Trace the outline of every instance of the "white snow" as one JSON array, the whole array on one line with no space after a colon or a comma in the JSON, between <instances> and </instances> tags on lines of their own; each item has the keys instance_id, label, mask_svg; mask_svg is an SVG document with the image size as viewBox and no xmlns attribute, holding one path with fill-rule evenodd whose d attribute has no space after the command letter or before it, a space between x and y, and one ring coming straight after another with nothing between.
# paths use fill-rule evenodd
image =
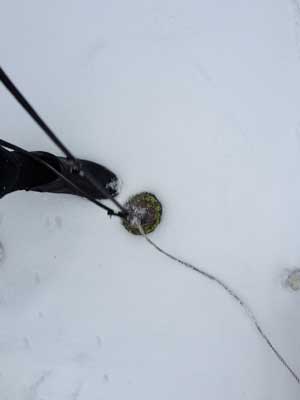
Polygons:
<instances>
[{"instance_id":1,"label":"white snow","mask_svg":"<svg viewBox=\"0 0 300 400\"><path fill-rule=\"evenodd\" d=\"M151 238L169 252L209 271L233 287L251 308L265 331L292 368L300 374L300 292L288 290L282 283L283 272L300 267L300 65L299 0L207 1L151 0L22 1L11 0L3 3L0 16L0 43L1 65L49 124L76 155L102 163L117 173L124 183L118 200L124 203L130 195L146 190L154 192L163 203L164 213L162 222ZM1 199L0 222L4 258L0 265L0 400L173 399L299 400L300 387L265 344L241 308L219 287L159 254L142 238L129 235L116 219L111 219L89 202L72 196L18 192ZM1 137L30 150L58 151L2 86L0 95Z\"/></svg>"}]
</instances>

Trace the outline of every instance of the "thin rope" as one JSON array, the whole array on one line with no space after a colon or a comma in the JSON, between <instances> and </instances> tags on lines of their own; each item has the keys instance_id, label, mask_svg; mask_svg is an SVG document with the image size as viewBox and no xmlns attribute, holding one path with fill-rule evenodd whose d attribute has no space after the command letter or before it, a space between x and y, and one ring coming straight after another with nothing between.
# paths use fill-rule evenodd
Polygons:
<instances>
[{"instance_id":1,"label":"thin rope","mask_svg":"<svg viewBox=\"0 0 300 400\"><path fill-rule=\"evenodd\" d=\"M200 274L206 278L212 281L223 288L244 310L250 319L253 323L260 335L264 340L275 355L283 365L290 373L294 377L298 384L300 384L300 378L289 365L287 362L272 343L262 328L250 307L243 301L239 295L225 283L220 279L204 270L197 267L183 260L178 258L164 250L150 239L145 233L140 223L137 221L136 223L140 232L147 242L159 252L174 261Z\"/></svg>"},{"instance_id":2,"label":"thin rope","mask_svg":"<svg viewBox=\"0 0 300 400\"><path fill-rule=\"evenodd\" d=\"M0 66L0 80L6 88L23 108L31 117L43 131L58 148L65 154L67 158L74 162L74 168L80 171L81 176L86 178L98 191L102 196L112 201L121 211L123 216L127 215L127 211L100 183L89 171L88 168L82 166L79 161L62 142L49 127L34 109L19 90L8 76ZM49 166L47 163L43 165ZM115 215L111 213L110 215Z\"/></svg>"},{"instance_id":3,"label":"thin rope","mask_svg":"<svg viewBox=\"0 0 300 400\"><path fill-rule=\"evenodd\" d=\"M40 127L46 134L50 139L68 158L75 162L76 162L76 158L54 133L42 119L22 94L17 88L8 76L0 66L0 78L2 82L7 89L24 109L33 119Z\"/></svg>"}]
</instances>

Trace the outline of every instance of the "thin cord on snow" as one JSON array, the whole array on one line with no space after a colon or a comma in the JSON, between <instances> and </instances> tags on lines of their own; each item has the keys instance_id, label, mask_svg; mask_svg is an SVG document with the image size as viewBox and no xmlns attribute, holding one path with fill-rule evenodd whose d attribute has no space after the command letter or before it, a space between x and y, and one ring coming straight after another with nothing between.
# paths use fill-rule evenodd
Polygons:
<instances>
[{"instance_id":1,"label":"thin cord on snow","mask_svg":"<svg viewBox=\"0 0 300 400\"><path fill-rule=\"evenodd\" d=\"M260 335L264 340L279 360L283 365L290 373L294 377L298 384L300 384L300 379L298 375L292 369L287 362L272 343L260 325L257 319L252 311L246 303L242 300L240 296L236 294L234 290L230 288L227 284L217 277L183 260L178 258L164 250L150 239L145 233L139 221L136 221L136 224L140 232L149 244L153 247L159 252L166 256L172 260L200 274L206 278L214 282L225 290L244 310L250 319L253 323Z\"/></svg>"}]
</instances>

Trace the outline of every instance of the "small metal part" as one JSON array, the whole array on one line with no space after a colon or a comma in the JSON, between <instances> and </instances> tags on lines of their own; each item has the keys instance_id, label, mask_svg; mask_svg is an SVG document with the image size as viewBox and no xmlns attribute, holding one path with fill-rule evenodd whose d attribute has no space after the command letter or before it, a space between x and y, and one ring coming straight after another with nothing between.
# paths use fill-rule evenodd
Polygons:
<instances>
[{"instance_id":1,"label":"small metal part","mask_svg":"<svg viewBox=\"0 0 300 400\"><path fill-rule=\"evenodd\" d=\"M161 220L162 214L162 206L160 202L154 194L147 192L142 192L133 196L126 202L124 206L128 213L127 218L122 221L122 223L126 230L135 235L141 235L139 228L139 224L141 225L145 233L148 234L154 231L159 224Z\"/></svg>"}]
</instances>

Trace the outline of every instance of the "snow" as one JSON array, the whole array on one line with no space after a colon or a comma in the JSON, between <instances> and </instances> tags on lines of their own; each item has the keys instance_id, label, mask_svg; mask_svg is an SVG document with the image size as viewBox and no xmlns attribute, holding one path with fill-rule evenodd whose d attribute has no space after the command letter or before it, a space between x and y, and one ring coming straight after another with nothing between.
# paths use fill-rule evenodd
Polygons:
<instances>
[{"instance_id":1,"label":"snow","mask_svg":"<svg viewBox=\"0 0 300 400\"><path fill-rule=\"evenodd\" d=\"M119 199L122 203L139 191L152 191L162 201L164 213L161 225L150 237L169 252L210 272L234 288L252 310L265 331L292 368L300 374L300 335L299 291L288 290L282 283L283 273L299 268L300 176L300 57L300 0L206 1L187 0L65 1L10 0L3 5L0 17L1 65L49 124L76 155L102 163L118 174L123 183ZM267 346L240 307L221 288L159 254L141 237L130 236L121 225L89 202L71 196L18 192L1 199L0 326L0 400L166 399L299 400L300 387ZM59 152L2 86L0 97L1 137L27 149Z\"/></svg>"}]
</instances>

